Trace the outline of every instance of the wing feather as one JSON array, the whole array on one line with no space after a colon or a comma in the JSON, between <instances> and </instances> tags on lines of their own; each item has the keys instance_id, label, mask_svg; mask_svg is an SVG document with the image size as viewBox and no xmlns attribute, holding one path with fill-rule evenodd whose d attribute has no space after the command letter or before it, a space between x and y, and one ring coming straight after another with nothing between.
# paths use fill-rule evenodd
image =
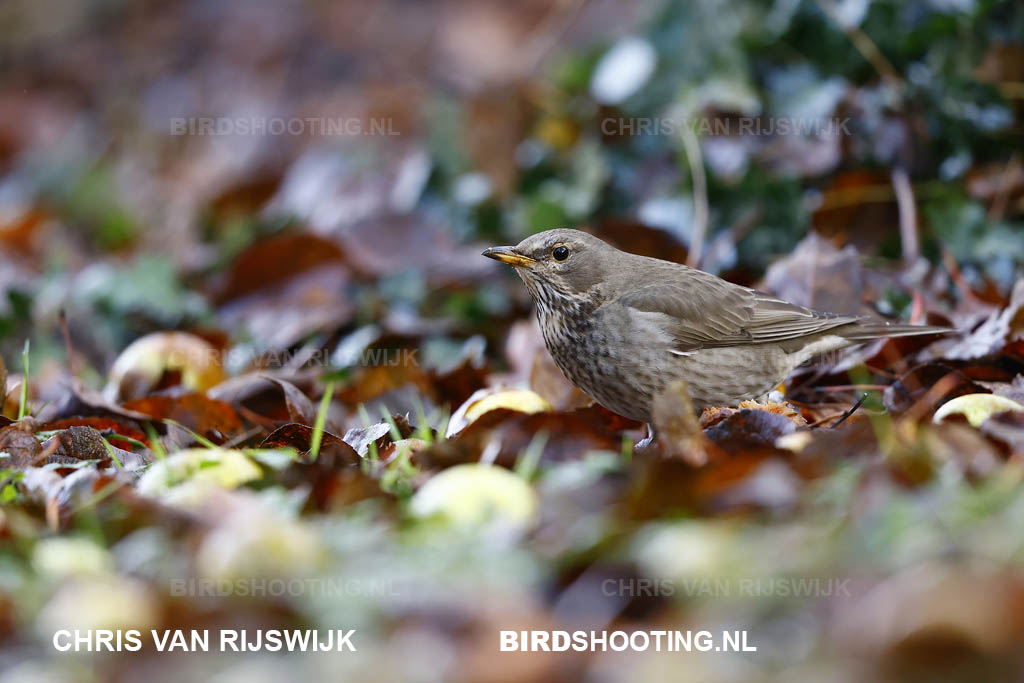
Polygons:
<instances>
[{"instance_id":1,"label":"wing feather","mask_svg":"<svg viewBox=\"0 0 1024 683\"><path fill-rule=\"evenodd\" d=\"M762 292L733 284L701 271L666 263L645 274L644 282L619 297L616 301L640 312L659 313L665 329L677 342L679 353L699 349L751 344L779 343L797 339L863 320L860 316L825 313L792 304ZM667 272L657 272L665 266L674 266ZM682 277L678 269L684 269L686 276Z\"/></svg>"}]
</instances>

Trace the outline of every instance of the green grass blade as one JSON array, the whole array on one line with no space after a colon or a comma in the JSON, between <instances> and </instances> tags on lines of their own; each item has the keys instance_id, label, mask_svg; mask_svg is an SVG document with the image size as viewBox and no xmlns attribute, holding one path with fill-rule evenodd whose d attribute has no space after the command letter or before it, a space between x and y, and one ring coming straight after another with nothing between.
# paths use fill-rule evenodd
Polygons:
<instances>
[{"instance_id":1,"label":"green grass blade","mask_svg":"<svg viewBox=\"0 0 1024 683\"><path fill-rule=\"evenodd\" d=\"M30 340L26 339L22 353L23 373L23 377L19 407L18 419L21 420L27 415L28 393L28 385L30 374L30 362L29 358L30 346Z\"/></svg>"},{"instance_id":2,"label":"green grass blade","mask_svg":"<svg viewBox=\"0 0 1024 683\"><path fill-rule=\"evenodd\" d=\"M310 443L310 458L315 461L319 454L322 443L327 413L334 391L335 386L333 381L327 383L318 411Z\"/></svg>"}]
</instances>

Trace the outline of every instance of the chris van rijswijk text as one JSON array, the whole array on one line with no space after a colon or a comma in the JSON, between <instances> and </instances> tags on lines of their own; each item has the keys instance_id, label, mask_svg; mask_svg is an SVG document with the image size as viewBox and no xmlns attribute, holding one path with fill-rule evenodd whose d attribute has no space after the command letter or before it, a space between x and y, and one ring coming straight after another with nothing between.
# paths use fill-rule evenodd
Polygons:
<instances>
[{"instance_id":1,"label":"chris van rijswijk text","mask_svg":"<svg viewBox=\"0 0 1024 683\"><path fill-rule=\"evenodd\" d=\"M209 630L150 630L145 633L137 629L115 630L58 630L53 634L52 645L59 652L103 652L138 651L150 646L159 652L206 652L210 651L231 652L319 652L357 651L352 639L356 630L268 630L226 629L213 632L213 640Z\"/></svg>"}]
</instances>

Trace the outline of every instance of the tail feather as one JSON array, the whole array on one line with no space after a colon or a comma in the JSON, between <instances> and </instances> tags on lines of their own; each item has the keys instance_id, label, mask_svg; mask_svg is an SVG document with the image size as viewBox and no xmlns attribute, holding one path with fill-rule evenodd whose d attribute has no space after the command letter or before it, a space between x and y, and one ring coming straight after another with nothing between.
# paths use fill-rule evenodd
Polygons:
<instances>
[{"instance_id":1,"label":"tail feather","mask_svg":"<svg viewBox=\"0 0 1024 683\"><path fill-rule=\"evenodd\" d=\"M842 337L852 342L867 341L884 337L896 337L922 335L936 335L954 333L956 329L940 326L916 325L901 323L894 323L871 320L865 320L837 330Z\"/></svg>"}]
</instances>

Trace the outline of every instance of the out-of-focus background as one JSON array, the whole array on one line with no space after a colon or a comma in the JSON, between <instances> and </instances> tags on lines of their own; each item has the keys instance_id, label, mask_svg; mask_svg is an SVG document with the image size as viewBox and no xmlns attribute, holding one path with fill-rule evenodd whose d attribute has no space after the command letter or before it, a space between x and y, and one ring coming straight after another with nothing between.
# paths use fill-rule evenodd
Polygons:
<instances>
[{"instance_id":1,"label":"out-of-focus background","mask_svg":"<svg viewBox=\"0 0 1024 683\"><path fill-rule=\"evenodd\" d=\"M665 680L1009 678L1018 669L1024 630L1022 547L1024 424L1024 6L1013 0L832 0L287 2L7 0L0 8L0 350L4 396L0 454L0 665L5 680L273 680L291 676L401 680ZM785 386L790 412L706 414L677 459L632 453L642 427L587 404L546 357L522 283L479 250L559 226L581 226L630 251L687 263L809 306L957 326L957 336L876 343L796 374ZM189 654L58 654L55 630L85 629L358 628L358 654ZM498 653L500 629L749 629L758 653Z\"/></svg>"}]
</instances>

